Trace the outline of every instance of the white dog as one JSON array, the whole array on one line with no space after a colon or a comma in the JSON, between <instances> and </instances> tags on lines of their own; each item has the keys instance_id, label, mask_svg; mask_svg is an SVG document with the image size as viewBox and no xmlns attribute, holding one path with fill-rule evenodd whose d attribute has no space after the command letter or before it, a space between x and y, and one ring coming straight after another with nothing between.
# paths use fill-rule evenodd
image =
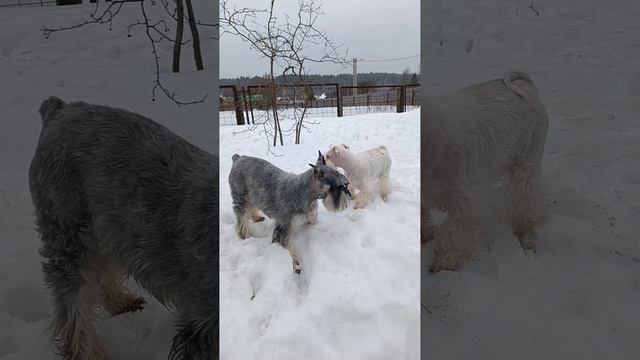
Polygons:
<instances>
[{"instance_id":1,"label":"white dog","mask_svg":"<svg viewBox=\"0 0 640 360\"><path fill-rule=\"evenodd\" d=\"M421 162L422 202L422 243L433 238L434 254L431 266L431 273L443 270L456 270L471 258L471 251L482 224L481 217L489 212L481 207L497 203L497 197L489 191L492 183L504 177L506 181L503 193L509 197L508 216L514 234L518 239L523 249L535 249L534 228L546 220L546 209L540 176L542 159L548 128L548 116L534 84L526 73L518 70L510 70L502 78L476 84L436 97L426 97L422 109L423 118L421 132L422 154ZM447 219L443 224L434 228L431 222L430 212L435 206L447 212Z\"/></svg>"},{"instance_id":2,"label":"white dog","mask_svg":"<svg viewBox=\"0 0 640 360\"><path fill-rule=\"evenodd\" d=\"M374 149L354 154L346 144L339 145L331 145L325 156L328 165L337 167L341 167L345 171L345 175L352 186L360 191L355 197L354 209L363 208L368 204L373 188L377 182L379 186L379 193L383 201L386 202L391 191L391 186L389 176L392 162L386 147L381 145Z\"/></svg>"}]
</instances>

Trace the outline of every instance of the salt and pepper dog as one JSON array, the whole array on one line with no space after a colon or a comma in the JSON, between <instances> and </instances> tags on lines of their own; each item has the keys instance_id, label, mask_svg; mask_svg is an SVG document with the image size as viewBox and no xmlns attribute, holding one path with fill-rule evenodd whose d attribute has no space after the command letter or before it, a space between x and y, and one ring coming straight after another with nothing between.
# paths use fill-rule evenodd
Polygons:
<instances>
[{"instance_id":1,"label":"salt and pepper dog","mask_svg":"<svg viewBox=\"0 0 640 360\"><path fill-rule=\"evenodd\" d=\"M326 154L326 158L330 166L335 166L343 168L348 179L354 188L360 191L355 198L355 203L354 207L356 209L365 207L369 201L374 188L377 184L382 200L386 202L391 191L390 174L392 162L391 158L386 147L381 145L376 148L354 154L346 144L339 145L331 145Z\"/></svg>"},{"instance_id":2,"label":"salt and pepper dog","mask_svg":"<svg viewBox=\"0 0 640 360\"><path fill-rule=\"evenodd\" d=\"M300 174L293 174L284 171L263 159L235 154L231 157L233 163L228 178L231 191L234 212L236 216L236 229L240 238L244 239L251 236L249 225L250 219L256 222L264 220L261 212L275 221L272 240L288 249L292 259L293 268L296 273L300 273L302 269L298 255L291 239L292 225L296 217L304 216L307 223L312 224L317 222L318 200L320 199L327 210L334 212L341 212L348 206L351 195L347 178L334 169L326 165L324 156L319 151L319 156L315 165L309 164L312 168Z\"/></svg>"},{"instance_id":3,"label":"salt and pepper dog","mask_svg":"<svg viewBox=\"0 0 640 360\"><path fill-rule=\"evenodd\" d=\"M218 359L218 248L218 158L192 145L158 123L129 111L79 102L69 103L53 97L42 103L40 110L43 126L29 172L29 185L36 212L38 230L41 235L44 279L53 300L52 337L65 360L105 360L108 356L98 341L94 324L98 317L96 304L112 315L142 309L144 300L126 289L123 282L128 275L161 302L174 308L178 314L177 333L173 339L169 359Z\"/></svg>"},{"instance_id":4,"label":"salt and pepper dog","mask_svg":"<svg viewBox=\"0 0 640 360\"><path fill-rule=\"evenodd\" d=\"M440 96L427 96L423 106L423 117L421 131L422 155L421 162L422 202L422 243L433 240L434 254L430 271L457 270L471 258L472 250L482 226L483 207L493 204L497 199L485 196L491 184L505 175L506 179L505 192L509 197L508 216L514 234L523 249L535 248L534 229L547 219L541 175L541 165L548 128L548 116L534 84L525 72L513 70L505 73L503 78L475 84ZM437 207L447 212L448 217L442 225L435 227L431 224L430 211Z\"/></svg>"}]
</instances>

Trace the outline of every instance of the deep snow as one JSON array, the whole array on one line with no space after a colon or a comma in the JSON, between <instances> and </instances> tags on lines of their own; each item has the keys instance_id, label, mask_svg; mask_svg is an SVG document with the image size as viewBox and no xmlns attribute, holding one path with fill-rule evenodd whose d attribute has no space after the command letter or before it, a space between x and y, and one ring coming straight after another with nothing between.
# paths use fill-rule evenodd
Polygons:
<instances>
[{"instance_id":1,"label":"deep snow","mask_svg":"<svg viewBox=\"0 0 640 360\"><path fill-rule=\"evenodd\" d=\"M316 119L318 124L310 126L311 133L303 133L301 145L292 145L293 136L287 137L285 146L272 148L270 154L262 127L225 126L221 128L220 188L221 192L221 275L220 315L221 359L419 359L419 110L400 114L392 113L360 115L351 117ZM293 240L300 255L303 271L299 276L293 273L288 251L270 240L274 224L269 220L251 225L258 237L241 240L234 231L235 217L232 210L228 179L232 155L236 153L264 158L288 172L301 173L317 160L319 150L326 152L331 144L347 143L353 151L364 151L382 144L386 145L392 158L391 178L393 189L388 203L383 203L378 195L366 209L354 210L352 205L342 213L330 213L320 204L318 224L298 226L294 231Z\"/></svg>"},{"instance_id":2,"label":"deep snow","mask_svg":"<svg viewBox=\"0 0 640 360\"><path fill-rule=\"evenodd\" d=\"M550 114L550 126L543 166L551 197L552 220L539 233L537 254L524 254L506 226L497 226L487 235L493 245L491 250L479 249L475 260L459 272L443 272L432 276L426 275L431 253L427 247L422 265L422 303L430 310L421 313L421 349L423 359L631 359L640 354L640 318L637 311L640 295L640 84L640 3L621 0L606 1L592 0L534 1L534 7L541 13L538 17L529 7L530 0L483 0L424 1L422 25L426 27L422 41L424 94L436 94L500 76L509 68L521 68L529 72L539 89Z\"/></svg>"}]
</instances>

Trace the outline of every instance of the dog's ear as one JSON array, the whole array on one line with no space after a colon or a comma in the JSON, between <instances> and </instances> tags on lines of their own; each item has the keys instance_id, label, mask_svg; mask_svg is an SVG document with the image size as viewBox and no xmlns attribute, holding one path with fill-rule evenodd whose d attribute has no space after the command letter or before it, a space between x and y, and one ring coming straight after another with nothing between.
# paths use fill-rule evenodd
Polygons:
<instances>
[{"instance_id":1,"label":"dog's ear","mask_svg":"<svg viewBox=\"0 0 640 360\"><path fill-rule=\"evenodd\" d=\"M324 177L323 174L322 168L320 168L316 165L309 164L313 169L314 175L318 180L322 179Z\"/></svg>"},{"instance_id":2,"label":"dog's ear","mask_svg":"<svg viewBox=\"0 0 640 360\"><path fill-rule=\"evenodd\" d=\"M349 150L350 149L348 145L344 144L340 144L346 149Z\"/></svg>"},{"instance_id":3,"label":"dog's ear","mask_svg":"<svg viewBox=\"0 0 640 360\"><path fill-rule=\"evenodd\" d=\"M326 165L326 162L324 157L320 150L318 152L319 156L317 161L316 166L321 165Z\"/></svg>"}]
</instances>

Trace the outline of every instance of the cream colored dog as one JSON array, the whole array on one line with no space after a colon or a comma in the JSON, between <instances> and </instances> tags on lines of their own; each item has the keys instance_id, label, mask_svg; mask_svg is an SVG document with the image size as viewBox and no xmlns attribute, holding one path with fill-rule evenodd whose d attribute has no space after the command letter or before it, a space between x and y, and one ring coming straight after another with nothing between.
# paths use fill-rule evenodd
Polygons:
<instances>
[{"instance_id":1,"label":"cream colored dog","mask_svg":"<svg viewBox=\"0 0 640 360\"><path fill-rule=\"evenodd\" d=\"M343 144L339 145L331 145L325 156L328 165L341 168L345 171L345 175L353 187L360 191L355 197L354 209L364 208L367 205L373 192L374 188L377 182L382 200L386 202L391 191L391 185L389 177L392 162L386 147L381 145L373 149L358 153L351 152L349 146Z\"/></svg>"},{"instance_id":2,"label":"cream colored dog","mask_svg":"<svg viewBox=\"0 0 640 360\"><path fill-rule=\"evenodd\" d=\"M472 248L482 227L482 218L493 211L486 208L497 203L497 194L490 192L491 184L504 177L506 182L500 190L508 197L507 212L508 220L523 249L535 248L534 229L546 219L544 195L540 177L541 165L548 128L548 116L534 84L525 72L513 70L506 72L502 78L471 85L456 91L439 96L427 96L422 106L421 151L422 242L433 239L434 255L431 267L432 272L443 270L457 270L471 258ZM443 224L431 227L430 210L437 207L445 211L449 215Z\"/></svg>"}]
</instances>

